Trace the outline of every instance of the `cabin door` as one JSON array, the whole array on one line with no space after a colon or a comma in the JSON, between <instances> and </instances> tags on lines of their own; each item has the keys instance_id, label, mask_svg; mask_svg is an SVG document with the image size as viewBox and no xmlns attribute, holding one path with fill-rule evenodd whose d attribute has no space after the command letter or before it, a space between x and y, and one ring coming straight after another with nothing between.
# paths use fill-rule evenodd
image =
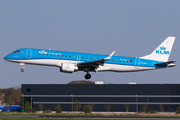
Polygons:
<instances>
[{"instance_id":1,"label":"cabin door","mask_svg":"<svg viewBox=\"0 0 180 120\"><path fill-rule=\"evenodd\" d=\"M26 57L27 59L31 59L32 51L31 49L27 49L26 53Z\"/></svg>"},{"instance_id":2,"label":"cabin door","mask_svg":"<svg viewBox=\"0 0 180 120\"><path fill-rule=\"evenodd\" d=\"M137 58L136 57L135 64L135 68L138 69L139 67L140 60Z\"/></svg>"}]
</instances>

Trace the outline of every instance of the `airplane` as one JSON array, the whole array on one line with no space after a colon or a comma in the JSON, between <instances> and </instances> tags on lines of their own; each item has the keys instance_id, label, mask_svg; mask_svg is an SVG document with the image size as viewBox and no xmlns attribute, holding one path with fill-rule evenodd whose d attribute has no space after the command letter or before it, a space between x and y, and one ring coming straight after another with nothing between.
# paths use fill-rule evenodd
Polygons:
<instances>
[{"instance_id":1,"label":"airplane","mask_svg":"<svg viewBox=\"0 0 180 120\"><path fill-rule=\"evenodd\" d=\"M149 70L153 70L163 68L173 67L176 65L173 63L177 61L168 61L175 39L175 37L169 36L150 54L145 56L139 57L133 57L113 56L115 52L114 50L110 55L93 54L87 53L61 51L41 49L25 48L18 49L4 57L5 60L12 62L19 63L22 67L21 72L24 72L24 68L25 64L41 65L58 67L60 68L60 72L71 73L78 71L82 71L86 72L85 79L90 79L92 75L88 72L100 72L104 71L123 72L132 72Z\"/></svg>"}]
</instances>

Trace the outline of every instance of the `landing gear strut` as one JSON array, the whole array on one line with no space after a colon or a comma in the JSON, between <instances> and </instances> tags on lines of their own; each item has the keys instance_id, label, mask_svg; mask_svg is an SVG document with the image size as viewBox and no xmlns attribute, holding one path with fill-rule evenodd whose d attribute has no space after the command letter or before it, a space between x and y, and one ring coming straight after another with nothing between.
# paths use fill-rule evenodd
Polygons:
<instances>
[{"instance_id":1,"label":"landing gear strut","mask_svg":"<svg viewBox=\"0 0 180 120\"><path fill-rule=\"evenodd\" d=\"M88 73L85 75L85 79L90 79L91 77L92 76Z\"/></svg>"},{"instance_id":2,"label":"landing gear strut","mask_svg":"<svg viewBox=\"0 0 180 120\"><path fill-rule=\"evenodd\" d=\"M91 75L89 73L89 69L87 67L85 70L86 73L85 78L87 80L91 78Z\"/></svg>"},{"instance_id":3,"label":"landing gear strut","mask_svg":"<svg viewBox=\"0 0 180 120\"><path fill-rule=\"evenodd\" d=\"M25 63L20 63L21 67L22 67L21 72L24 72L24 69Z\"/></svg>"}]
</instances>

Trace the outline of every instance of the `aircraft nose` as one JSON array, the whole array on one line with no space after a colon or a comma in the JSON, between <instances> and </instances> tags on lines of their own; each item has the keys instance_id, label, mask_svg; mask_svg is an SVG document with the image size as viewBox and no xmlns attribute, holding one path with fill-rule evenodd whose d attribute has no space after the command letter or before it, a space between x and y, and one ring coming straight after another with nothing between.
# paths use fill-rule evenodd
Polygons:
<instances>
[{"instance_id":1,"label":"aircraft nose","mask_svg":"<svg viewBox=\"0 0 180 120\"><path fill-rule=\"evenodd\" d=\"M12 55L6 55L4 58L5 60L10 59L10 56Z\"/></svg>"},{"instance_id":2,"label":"aircraft nose","mask_svg":"<svg viewBox=\"0 0 180 120\"><path fill-rule=\"evenodd\" d=\"M8 59L8 55L4 57L5 60Z\"/></svg>"}]
</instances>

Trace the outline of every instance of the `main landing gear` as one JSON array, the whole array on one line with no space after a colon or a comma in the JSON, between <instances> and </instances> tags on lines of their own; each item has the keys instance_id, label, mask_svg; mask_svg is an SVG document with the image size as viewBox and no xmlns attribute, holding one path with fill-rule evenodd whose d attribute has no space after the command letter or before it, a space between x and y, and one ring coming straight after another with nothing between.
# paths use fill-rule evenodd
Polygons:
<instances>
[{"instance_id":1,"label":"main landing gear","mask_svg":"<svg viewBox=\"0 0 180 120\"><path fill-rule=\"evenodd\" d=\"M22 67L21 72L24 72L24 69L25 63L20 63L21 67Z\"/></svg>"},{"instance_id":2,"label":"main landing gear","mask_svg":"<svg viewBox=\"0 0 180 120\"><path fill-rule=\"evenodd\" d=\"M88 73L85 75L85 79L90 79L91 77L92 76Z\"/></svg>"},{"instance_id":3,"label":"main landing gear","mask_svg":"<svg viewBox=\"0 0 180 120\"><path fill-rule=\"evenodd\" d=\"M85 70L86 73L85 78L87 80L91 78L91 75L89 73L89 69L87 67Z\"/></svg>"}]
</instances>

